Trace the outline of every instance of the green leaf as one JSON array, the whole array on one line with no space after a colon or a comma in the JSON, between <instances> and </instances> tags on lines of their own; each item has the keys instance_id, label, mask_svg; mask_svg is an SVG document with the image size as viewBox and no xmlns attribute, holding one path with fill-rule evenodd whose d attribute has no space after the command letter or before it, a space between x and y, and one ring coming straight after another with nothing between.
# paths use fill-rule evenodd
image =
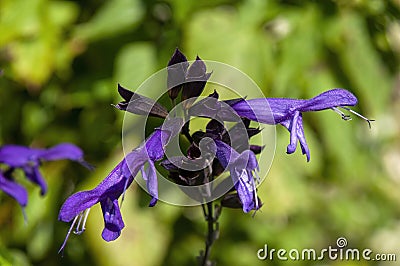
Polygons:
<instances>
[{"instance_id":1,"label":"green leaf","mask_svg":"<svg viewBox=\"0 0 400 266\"><path fill-rule=\"evenodd\" d=\"M139 0L113 0L111 1L107 1L97 12L89 22L81 25L76 29L75 36L89 41L93 41L114 36L135 28L143 18L144 12Z\"/></svg>"}]
</instances>

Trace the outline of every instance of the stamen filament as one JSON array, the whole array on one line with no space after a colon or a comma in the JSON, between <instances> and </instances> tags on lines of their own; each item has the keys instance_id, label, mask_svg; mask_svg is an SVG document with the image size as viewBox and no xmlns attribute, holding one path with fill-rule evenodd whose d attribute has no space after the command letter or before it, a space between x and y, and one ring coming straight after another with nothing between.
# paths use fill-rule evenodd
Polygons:
<instances>
[{"instance_id":1,"label":"stamen filament","mask_svg":"<svg viewBox=\"0 0 400 266\"><path fill-rule=\"evenodd\" d=\"M258 171L254 171L254 173L256 177L254 179L255 182L252 182L253 188L254 193L255 209L254 213L252 215L253 219L256 213L259 208L259 205L257 193L256 182L259 184L260 182L260 178L257 172Z\"/></svg>"},{"instance_id":2,"label":"stamen filament","mask_svg":"<svg viewBox=\"0 0 400 266\"><path fill-rule=\"evenodd\" d=\"M83 213L82 211L81 213L79 213L77 217L79 217L79 219L74 231L72 232L75 234L80 234L79 228L82 221Z\"/></svg>"},{"instance_id":3,"label":"stamen filament","mask_svg":"<svg viewBox=\"0 0 400 266\"><path fill-rule=\"evenodd\" d=\"M77 216L79 216L79 220L77 225L74 231L74 234L78 234L78 235L82 234L85 230L86 229L85 226L89 212L90 212L90 208L82 212ZM83 223L82 221L83 219Z\"/></svg>"},{"instance_id":4,"label":"stamen filament","mask_svg":"<svg viewBox=\"0 0 400 266\"><path fill-rule=\"evenodd\" d=\"M257 171L254 171L255 176L257 177L255 179L258 185L259 183L260 185L261 179Z\"/></svg>"},{"instance_id":5,"label":"stamen filament","mask_svg":"<svg viewBox=\"0 0 400 266\"><path fill-rule=\"evenodd\" d=\"M370 119L369 119L358 113L347 107L340 107L342 108L359 117L366 121L367 121L368 124L370 129L371 129L371 122L376 120Z\"/></svg>"},{"instance_id":6,"label":"stamen filament","mask_svg":"<svg viewBox=\"0 0 400 266\"><path fill-rule=\"evenodd\" d=\"M340 115L341 115L341 118L346 121L352 120L352 118L348 115L347 115L341 111L336 107L332 107L331 109Z\"/></svg>"},{"instance_id":7,"label":"stamen filament","mask_svg":"<svg viewBox=\"0 0 400 266\"><path fill-rule=\"evenodd\" d=\"M83 233L85 230L86 229L85 226L89 212L90 212L90 208L87 209L81 212L76 216L75 217L68 231L64 241L58 252L58 253L62 252L62 256L63 256L63 252L67 242L70 236L71 232L72 232L79 235ZM75 230L72 229L75 227ZM78 224L77 222L78 220Z\"/></svg>"},{"instance_id":8,"label":"stamen filament","mask_svg":"<svg viewBox=\"0 0 400 266\"><path fill-rule=\"evenodd\" d=\"M85 228L86 223L90 210L90 208L88 208L85 212L85 214L81 230L83 232L85 231L86 227Z\"/></svg>"},{"instance_id":9,"label":"stamen filament","mask_svg":"<svg viewBox=\"0 0 400 266\"><path fill-rule=\"evenodd\" d=\"M124 188L121 199L120 207L122 207L122 204L124 200L126 191L128 186L129 179L127 178L126 177L126 181L124 185Z\"/></svg>"},{"instance_id":10,"label":"stamen filament","mask_svg":"<svg viewBox=\"0 0 400 266\"><path fill-rule=\"evenodd\" d=\"M74 219L68 231L64 241L58 252L58 253L62 252L62 256L63 256L63 252L66 245L67 241L68 240L73 228L74 228L74 226L77 220L79 215L77 215Z\"/></svg>"}]
</instances>

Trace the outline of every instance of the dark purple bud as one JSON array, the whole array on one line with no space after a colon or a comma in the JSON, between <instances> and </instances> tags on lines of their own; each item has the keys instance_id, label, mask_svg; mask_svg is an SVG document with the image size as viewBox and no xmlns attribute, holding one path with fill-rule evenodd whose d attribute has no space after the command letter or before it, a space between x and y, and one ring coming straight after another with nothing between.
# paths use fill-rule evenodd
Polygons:
<instances>
[{"instance_id":1,"label":"dark purple bud","mask_svg":"<svg viewBox=\"0 0 400 266\"><path fill-rule=\"evenodd\" d=\"M262 130L258 127L259 128L248 128L247 131L248 137L250 138L260 133L261 131Z\"/></svg>"},{"instance_id":2,"label":"dark purple bud","mask_svg":"<svg viewBox=\"0 0 400 266\"><path fill-rule=\"evenodd\" d=\"M216 99L212 97L208 97L201 100L191 107L188 112L190 116L194 116L212 118L216 118L218 113L221 108L221 103Z\"/></svg>"},{"instance_id":3,"label":"dark purple bud","mask_svg":"<svg viewBox=\"0 0 400 266\"><path fill-rule=\"evenodd\" d=\"M238 195L236 193L234 194L228 194L224 195L223 199L221 201L221 206L229 208L238 209L242 209L243 205Z\"/></svg>"},{"instance_id":4,"label":"dark purple bud","mask_svg":"<svg viewBox=\"0 0 400 266\"><path fill-rule=\"evenodd\" d=\"M230 106L232 106L240 102L241 102L245 101L246 97L244 98L240 98L228 100L227 100L222 101Z\"/></svg>"},{"instance_id":5,"label":"dark purple bud","mask_svg":"<svg viewBox=\"0 0 400 266\"><path fill-rule=\"evenodd\" d=\"M215 178L216 177L222 174L225 170L222 166L220 162L219 163L218 159L214 159L213 161L212 168L212 174Z\"/></svg>"},{"instance_id":6,"label":"dark purple bud","mask_svg":"<svg viewBox=\"0 0 400 266\"><path fill-rule=\"evenodd\" d=\"M192 138L194 142L194 143L199 144L199 143L204 136L205 136L205 132L199 131L197 131L192 134Z\"/></svg>"},{"instance_id":7,"label":"dark purple bud","mask_svg":"<svg viewBox=\"0 0 400 266\"><path fill-rule=\"evenodd\" d=\"M206 73L206 65L197 55L196 59L189 68L186 74L186 82L183 86L181 99L183 103L183 107L186 109L190 108L191 106L198 96L200 96L206 84L212 73Z\"/></svg>"},{"instance_id":8,"label":"dark purple bud","mask_svg":"<svg viewBox=\"0 0 400 266\"><path fill-rule=\"evenodd\" d=\"M215 89L214 92L207 96L209 97L216 98L214 99L219 99L219 95Z\"/></svg>"},{"instance_id":9,"label":"dark purple bud","mask_svg":"<svg viewBox=\"0 0 400 266\"><path fill-rule=\"evenodd\" d=\"M233 194L225 194L221 201L221 206L228 208L236 209L240 209L243 208L243 205L237 193L233 193ZM261 201L259 197L257 197L258 203L260 208L263 204Z\"/></svg>"},{"instance_id":10,"label":"dark purple bud","mask_svg":"<svg viewBox=\"0 0 400 266\"><path fill-rule=\"evenodd\" d=\"M206 129L206 133L217 135L222 135L226 130L223 124L222 124L217 120L213 119L207 124Z\"/></svg>"},{"instance_id":11,"label":"dark purple bud","mask_svg":"<svg viewBox=\"0 0 400 266\"><path fill-rule=\"evenodd\" d=\"M163 161L159 164L168 171L170 172L173 171L178 171L179 169L174 163L167 159Z\"/></svg>"},{"instance_id":12,"label":"dark purple bud","mask_svg":"<svg viewBox=\"0 0 400 266\"><path fill-rule=\"evenodd\" d=\"M166 108L155 101L151 99L133 92L128 90L124 88L118 83L118 91L121 96L124 100L116 105L112 105L118 109L140 115L147 115L162 118L167 118L168 112Z\"/></svg>"},{"instance_id":13,"label":"dark purple bud","mask_svg":"<svg viewBox=\"0 0 400 266\"><path fill-rule=\"evenodd\" d=\"M201 152L198 146L194 143L192 143L189 148L188 147L187 154L188 158L192 159L199 158L201 156Z\"/></svg>"},{"instance_id":14,"label":"dark purple bud","mask_svg":"<svg viewBox=\"0 0 400 266\"><path fill-rule=\"evenodd\" d=\"M250 145L250 150L255 154L260 154L261 152L265 147L265 146L254 145Z\"/></svg>"},{"instance_id":15,"label":"dark purple bud","mask_svg":"<svg viewBox=\"0 0 400 266\"><path fill-rule=\"evenodd\" d=\"M167 84L169 97L173 100L177 97L180 91L185 80L187 70L189 66L187 59L184 54L180 52L180 51L177 47L175 51L168 64L167 73Z\"/></svg>"}]
</instances>

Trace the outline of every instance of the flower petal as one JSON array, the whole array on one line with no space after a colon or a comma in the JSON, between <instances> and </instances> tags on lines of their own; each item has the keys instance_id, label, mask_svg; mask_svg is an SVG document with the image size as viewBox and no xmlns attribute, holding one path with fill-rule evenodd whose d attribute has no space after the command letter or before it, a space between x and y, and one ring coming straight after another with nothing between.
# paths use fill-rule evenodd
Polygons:
<instances>
[{"instance_id":1,"label":"flower petal","mask_svg":"<svg viewBox=\"0 0 400 266\"><path fill-rule=\"evenodd\" d=\"M152 160L156 161L162 159L164 155L164 144L162 140L163 136L161 135L166 134L166 133L159 129L155 129L157 130L146 140L145 145L147 153L148 156L150 160Z\"/></svg>"},{"instance_id":2,"label":"flower petal","mask_svg":"<svg viewBox=\"0 0 400 266\"><path fill-rule=\"evenodd\" d=\"M228 102L240 117L243 117L251 120L273 125L274 124L279 123L280 117L287 116L287 112L288 112L287 108L288 104L281 101L286 99L273 99L272 103L276 103L276 109L269 105L271 105L268 98L259 98L257 99L243 100L239 101L235 101L231 103Z\"/></svg>"},{"instance_id":3,"label":"flower petal","mask_svg":"<svg viewBox=\"0 0 400 266\"><path fill-rule=\"evenodd\" d=\"M305 154L307 158L307 161L310 161L310 153L307 142L306 142L302 121L302 115L300 112L295 122L293 118L293 120L287 120L280 123L284 126L289 130L290 134L290 143L287 147L287 153L290 154L294 153L297 147L297 140L299 140L302 151L302 154ZM296 124L295 126L292 124Z\"/></svg>"},{"instance_id":4,"label":"flower petal","mask_svg":"<svg viewBox=\"0 0 400 266\"><path fill-rule=\"evenodd\" d=\"M152 207L156 204L158 197L158 182L157 178L156 169L153 161L149 160L151 161L148 161L149 165L147 169L145 170L144 170L143 166L141 170L143 178L146 182L148 191L152 197L152 201L151 201L149 206Z\"/></svg>"},{"instance_id":5,"label":"flower petal","mask_svg":"<svg viewBox=\"0 0 400 266\"><path fill-rule=\"evenodd\" d=\"M42 195L46 194L47 190L47 186L46 182L41 174L39 169L39 165L35 165L37 166L26 166L22 167L23 170L27 178L32 182L40 186L41 190L41 195Z\"/></svg>"},{"instance_id":6,"label":"flower petal","mask_svg":"<svg viewBox=\"0 0 400 266\"><path fill-rule=\"evenodd\" d=\"M132 175L130 171L123 169L127 169L126 162L124 158L109 174L97 187L92 190L84 191L76 193L71 196L66 200L61 208L58 219L65 222L69 222L81 212L89 208L100 201L107 199L105 198L117 199L133 181L133 176L135 176L139 169L139 165L132 168L134 175Z\"/></svg>"},{"instance_id":7,"label":"flower petal","mask_svg":"<svg viewBox=\"0 0 400 266\"><path fill-rule=\"evenodd\" d=\"M0 163L3 163L8 165L11 167L21 167L27 164L32 160L37 160L39 155L45 150L41 149L35 149L17 145L5 145L0 148Z\"/></svg>"},{"instance_id":8,"label":"flower petal","mask_svg":"<svg viewBox=\"0 0 400 266\"><path fill-rule=\"evenodd\" d=\"M92 207L94 205L99 202L101 195L98 189L93 190L85 191L78 192L72 195L65 201L60 210L58 218L61 221L65 222L69 222L73 220L78 214L87 209Z\"/></svg>"},{"instance_id":9,"label":"flower petal","mask_svg":"<svg viewBox=\"0 0 400 266\"><path fill-rule=\"evenodd\" d=\"M290 134L290 142L288 146L287 147L287 153L290 154L295 152L297 146L298 138L297 139L298 135L297 131L298 129L298 123L300 112L296 111L293 117L290 122L289 130Z\"/></svg>"},{"instance_id":10,"label":"flower petal","mask_svg":"<svg viewBox=\"0 0 400 266\"><path fill-rule=\"evenodd\" d=\"M307 161L310 161L310 152L306 140L303 127L302 119L302 115L300 114L297 125L298 129L297 130L297 136L299 140L302 151L302 154L305 154L307 158Z\"/></svg>"},{"instance_id":11,"label":"flower petal","mask_svg":"<svg viewBox=\"0 0 400 266\"><path fill-rule=\"evenodd\" d=\"M255 187L253 178L246 169L235 169L235 174L237 179L238 179L235 185L235 187L238 193L238 195L243 205L243 211L246 213L252 210L255 206L254 202L255 200L254 195L255 197L254 189ZM231 176L233 174L232 170L231 172Z\"/></svg>"},{"instance_id":12,"label":"flower petal","mask_svg":"<svg viewBox=\"0 0 400 266\"><path fill-rule=\"evenodd\" d=\"M223 167L225 168L236 160L239 155L232 147L225 143L221 141L217 140L215 140L215 143L217 147L216 157L217 157Z\"/></svg>"},{"instance_id":13,"label":"flower petal","mask_svg":"<svg viewBox=\"0 0 400 266\"><path fill-rule=\"evenodd\" d=\"M48 161L67 159L75 161L78 161L83 160L83 153L81 149L75 145L70 143L62 143L43 151L40 156L41 159Z\"/></svg>"},{"instance_id":14,"label":"flower petal","mask_svg":"<svg viewBox=\"0 0 400 266\"><path fill-rule=\"evenodd\" d=\"M106 198L106 199L100 202L103 214L104 219L105 227L103 230L102 235L103 239L107 241L112 241L116 239L120 236L121 232L121 231L124 227L125 226L123 221L118 203L118 199L111 200L110 198Z\"/></svg>"},{"instance_id":15,"label":"flower petal","mask_svg":"<svg viewBox=\"0 0 400 266\"><path fill-rule=\"evenodd\" d=\"M25 188L12 180L4 176L4 175L0 170L0 190L1 190L7 194L12 197L24 208L27 204L28 199L27 195L27 192Z\"/></svg>"},{"instance_id":16,"label":"flower petal","mask_svg":"<svg viewBox=\"0 0 400 266\"><path fill-rule=\"evenodd\" d=\"M358 101L356 97L350 92L344 89L334 89L322 93L310 99L304 101L298 106L295 108L301 112L314 111L318 111L328 109L333 107L348 106L352 106L356 105Z\"/></svg>"}]
</instances>

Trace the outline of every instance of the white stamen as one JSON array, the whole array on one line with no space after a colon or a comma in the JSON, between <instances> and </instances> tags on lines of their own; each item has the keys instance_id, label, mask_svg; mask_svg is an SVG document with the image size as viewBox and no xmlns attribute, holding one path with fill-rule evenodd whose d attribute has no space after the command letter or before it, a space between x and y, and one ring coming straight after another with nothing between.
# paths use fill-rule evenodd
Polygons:
<instances>
[{"instance_id":1,"label":"white stamen","mask_svg":"<svg viewBox=\"0 0 400 266\"><path fill-rule=\"evenodd\" d=\"M68 231L65 239L63 243L58 252L58 253L62 252L63 252L64 248L65 248L67 241L68 240L73 228L74 228L74 226L79 216L78 214L74 219ZM63 257L63 253L62 253L62 255Z\"/></svg>"},{"instance_id":2,"label":"white stamen","mask_svg":"<svg viewBox=\"0 0 400 266\"><path fill-rule=\"evenodd\" d=\"M258 185L259 183L260 185L261 179L257 171L254 171L255 176L257 177L255 179Z\"/></svg>"},{"instance_id":3,"label":"white stamen","mask_svg":"<svg viewBox=\"0 0 400 266\"><path fill-rule=\"evenodd\" d=\"M256 181L258 185L259 183L260 185L261 180L260 176L259 176L257 171L254 171L255 177L255 182L253 183L254 189L255 205L256 208L255 209L254 214L253 212L252 217L254 217L256 213L259 209L260 208L258 198L256 186Z\"/></svg>"},{"instance_id":4,"label":"white stamen","mask_svg":"<svg viewBox=\"0 0 400 266\"><path fill-rule=\"evenodd\" d=\"M85 226L89 212L90 212L90 208L87 209L81 212L76 216L75 217L68 231L65 239L63 243L58 252L59 253L63 251L65 247L71 233L72 232L79 235L83 233L85 230L86 229ZM78 220L78 222L76 226L75 225ZM75 230L72 229L75 227ZM62 256L63 256L63 254L62 252Z\"/></svg>"},{"instance_id":5,"label":"white stamen","mask_svg":"<svg viewBox=\"0 0 400 266\"><path fill-rule=\"evenodd\" d=\"M79 216L79 219L74 231L72 232L75 234L80 234L80 232L79 228L82 221L83 216L83 212L82 212L78 214L77 219Z\"/></svg>"},{"instance_id":6,"label":"white stamen","mask_svg":"<svg viewBox=\"0 0 400 266\"><path fill-rule=\"evenodd\" d=\"M352 120L352 118L348 115L347 115L341 111L337 108L336 107L332 107L331 109L340 115L341 115L342 119L346 121Z\"/></svg>"},{"instance_id":7,"label":"white stamen","mask_svg":"<svg viewBox=\"0 0 400 266\"><path fill-rule=\"evenodd\" d=\"M81 227L82 232L85 231L86 227L85 228L86 223L90 210L90 208L86 210L85 216L83 221L82 228Z\"/></svg>"},{"instance_id":8,"label":"white stamen","mask_svg":"<svg viewBox=\"0 0 400 266\"><path fill-rule=\"evenodd\" d=\"M369 119L358 113L347 107L340 107L342 108L359 117L365 120L365 122L366 120L369 126L370 129L371 127L371 122L376 120L370 119Z\"/></svg>"},{"instance_id":9,"label":"white stamen","mask_svg":"<svg viewBox=\"0 0 400 266\"><path fill-rule=\"evenodd\" d=\"M256 209L260 208L259 207L258 199L256 187L255 183L253 182L254 191L255 203Z\"/></svg>"},{"instance_id":10,"label":"white stamen","mask_svg":"<svg viewBox=\"0 0 400 266\"><path fill-rule=\"evenodd\" d=\"M124 200L126 191L127 189L129 179L127 177L125 184L124 183L124 188L123 193L121 199L120 207L122 207L122 204Z\"/></svg>"},{"instance_id":11,"label":"white stamen","mask_svg":"<svg viewBox=\"0 0 400 266\"><path fill-rule=\"evenodd\" d=\"M89 212L90 212L90 208L89 208L79 214L77 217L79 216L79 220L77 225L74 231L73 232L74 234L78 234L78 235L82 234L85 230L86 229L85 226ZM83 219L83 223L82 221Z\"/></svg>"}]
</instances>

